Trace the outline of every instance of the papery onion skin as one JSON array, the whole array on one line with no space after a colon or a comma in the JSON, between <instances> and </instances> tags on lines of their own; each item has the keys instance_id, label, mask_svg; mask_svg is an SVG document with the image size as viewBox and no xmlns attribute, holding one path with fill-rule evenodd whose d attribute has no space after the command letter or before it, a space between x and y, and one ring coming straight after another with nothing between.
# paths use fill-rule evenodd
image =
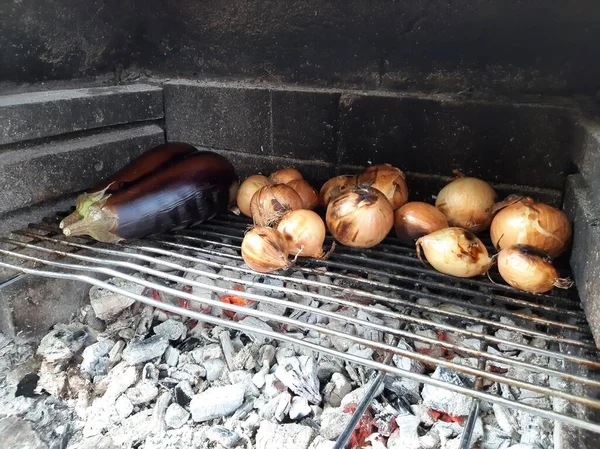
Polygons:
<instances>
[{"instance_id":1,"label":"papery onion skin","mask_svg":"<svg viewBox=\"0 0 600 449\"><path fill-rule=\"evenodd\" d=\"M393 208L385 196L379 191L370 187L355 186L352 190L345 192L330 202L327 208L326 217L327 227L335 239L343 245L354 247L369 248L378 244L387 236L393 226L394 218Z\"/></svg>"},{"instance_id":2,"label":"papery onion skin","mask_svg":"<svg viewBox=\"0 0 600 449\"><path fill-rule=\"evenodd\" d=\"M292 168L286 168L272 173L269 178L273 184L287 184L292 181L299 179L303 179L303 175L296 169Z\"/></svg>"},{"instance_id":3,"label":"papery onion skin","mask_svg":"<svg viewBox=\"0 0 600 449\"><path fill-rule=\"evenodd\" d=\"M298 194L302 199L304 205L304 209L313 210L319 206L320 201L319 196L315 189L304 179L295 179L286 184L293 188Z\"/></svg>"},{"instance_id":4,"label":"papery onion skin","mask_svg":"<svg viewBox=\"0 0 600 449\"><path fill-rule=\"evenodd\" d=\"M477 178L463 176L452 181L443 188L438 194L435 205L447 218L450 226L461 227L475 233L488 229L493 217L492 209L497 198L497 195L493 188L486 182Z\"/></svg>"},{"instance_id":5,"label":"papery onion skin","mask_svg":"<svg viewBox=\"0 0 600 449\"><path fill-rule=\"evenodd\" d=\"M502 249L518 244L524 244L533 246L547 252L551 257L556 257L563 253L569 244L572 234L572 227L566 215L558 209L543 203L534 202L533 198L517 196L510 196L504 201L497 204L493 210L500 210L494 217L490 231L492 242L496 249Z\"/></svg>"},{"instance_id":6,"label":"papery onion skin","mask_svg":"<svg viewBox=\"0 0 600 449\"><path fill-rule=\"evenodd\" d=\"M395 210L407 203L409 194L407 185L404 173L399 169L390 165L383 165L370 166L362 173L357 176L357 184L366 184L381 191L390 202L394 210Z\"/></svg>"},{"instance_id":7,"label":"papery onion skin","mask_svg":"<svg viewBox=\"0 0 600 449\"><path fill-rule=\"evenodd\" d=\"M310 210L303 209L292 211L287 213L278 224L277 229L284 237L288 244L288 254L293 256L321 258L324 256L323 245L325 238L326 230L324 222L318 214Z\"/></svg>"},{"instance_id":8,"label":"papery onion skin","mask_svg":"<svg viewBox=\"0 0 600 449\"><path fill-rule=\"evenodd\" d=\"M329 180L321 187L319 197L320 195L321 204L325 207L327 207L329 203L343 193L355 186L357 178L353 175L340 175Z\"/></svg>"},{"instance_id":9,"label":"papery onion skin","mask_svg":"<svg viewBox=\"0 0 600 449\"><path fill-rule=\"evenodd\" d=\"M288 258L288 245L286 240L280 232L275 229L264 227L255 227L247 232L242 242L241 249L242 256L246 264L253 270L262 273L267 273L287 267L291 264Z\"/></svg>"},{"instance_id":10,"label":"papery onion skin","mask_svg":"<svg viewBox=\"0 0 600 449\"><path fill-rule=\"evenodd\" d=\"M439 272L457 277L468 278L486 273L493 263L484 244L470 231L457 227L448 227L419 238L416 242L417 254L421 260L421 250L425 255L427 261Z\"/></svg>"},{"instance_id":11,"label":"papery onion skin","mask_svg":"<svg viewBox=\"0 0 600 449\"><path fill-rule=\"evenodd\" d=\"M253 196L251 202L251 213L255 226L276 226L280 219L289 211L303 208L303 202L300 196L290 186L283 184L275 184L277 185L265 186L258 190Z\"/></svg>"},{"instance_id":12,"label":"papery onion skin","mask_svg":"<svg viewBox=\"0 0 600 449\"><path fill-rule=\"evenodd\" d=\"M237 206L244 215L251 217L250 203L253 196L259 189L267 185L272 185L271 181L264 175L252 175L242 182L238 190L237 197Z\"/></svg>"},{"instance_id":13,"label":"papery onion skin","mask_svg":"<svg viewBox=\"0 0 600 449\"><path fill-rule=\"evenodd\" d=\"M500 251L497 256L498 269L501 276L508 284L517 289L532 293L544 293L550 291L553 287L564 288L568 288L573 284L569 279L559 278L558 273L552 263L552 257L547 253L532 246L519 244L508 247Z\"/></svg>"},{"instance_id":14,"label":"papery onion skin","mask_svg":"<svg viewBox=\"0 0 600 449\"><path fill-rule=\"evenodd\" d=\"M448 221L443 213L433 205L422 202L409 202L404 205L395 211L395 216L394 225L397 237L404 244L408 246L414 246L415 241L421 237L449 226Z\"/></svg>"}]
</instances>

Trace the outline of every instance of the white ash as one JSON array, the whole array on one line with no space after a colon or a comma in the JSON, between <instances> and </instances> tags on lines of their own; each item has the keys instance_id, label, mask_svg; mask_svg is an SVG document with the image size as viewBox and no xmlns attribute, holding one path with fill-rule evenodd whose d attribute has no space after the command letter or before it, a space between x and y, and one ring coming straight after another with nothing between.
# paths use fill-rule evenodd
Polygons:
<instances>
[{"instance_id":1,"label":"white ash","mask_svg":"<svg viewBox=\"0 0 600 449\"><path fill-rule=\"evenodd\" d=\"M323 391L324 399L326 403L333 407L339 407L341 404L341 400L352 390L352 386L346 377L342 373L336 372L332 374L330 382L326 384Z\"/></svg>"},{"instance_id":2,"label":"white ash","mask_svg":"<svg viewBox=\"0 0 600 449\"><path fill-rule=\"evenodd\" d=\"M134 365L142 363L161 357L169 345L168 340L165 339L157 335L155 335L146 339L133 342L126 347L122 353L122 357L125 362L129 364Z\"/></svg>"},{"instance_id":3,"label":"white ash","mask_svg":"<svg viewBox=\"0 0 600 449\"><path fill-rule=\"evenodd\" d=\"M303 397L298 396L294 396L291 401L289 412L289 417L293 420L297 420L305 417L309 415L312 411L307 399Z\"/></svg>"},{"instance_id":4,"label":"white ash","mask_svg":"<svg viewBox=\"0 0 600 449\"><path fill-rule=\"evenodd\" d=\"M304 397L310 402L314 404L319 404L322 399L319 388L320 384L317 375L317 366L315 358L304 356L298 357L290 357L282 360L275 371L275 376L285 385L298 395Z\"/></svg>"},{"instance_id":5,"label":"white ash","mask_svg":"<svg viewBox=\"0 0 600 449\"><path fill-rule=\"evenodd\" d=\"M68 324L69 325L57 324L52 331L45 335L42 339L37 350L37 354L41 356L46 360L52 362L64 362L68 361L83 348L87 340L92 338L93 331L87 326L78 323Z\"/></svg>"},{"instance_id":6,"label":"white ash","mask_svg":"<svg viewBox=\"0 0 600 449\"><path fill-rule=\"evenodd\" d=\"M194 396L191 401L189 406L192 414L192 419L196 422L201 422L224 416L230 415L242 405L244 396L245 386L239 385L231 385L220 387L212 387L199 394Z\"/></svg>"},{"instance_id":7,"label":"white ash","mask_svg":"<svg viewBox=\"0 0 600 449\"><path fill-rule=\"evenodd\" d=\"M168 346L163 356L164 358L165 363L170 366L173 367L177 366L179 359L180 352L178 349L171 347L173 346Z\"/></svg>"},{"instance_id":8,"label":"white ash","mask_svg":"<svg viewBox=\"0 0 600 449\"><path fill-rule=\"evenodd\" d=\"M129 399L133 405L137 405L144 404L148 403L154 400L158 395L159 391L157 386L153 383L145 380L140 382L126 391L125 394Z\"/></svg>"},{"instance_id":9,"label":"white ash","mask_svg":"<svg viewBox=\"0 0 600 449\"><path fill-rule=\"evenodd\" d=\"M393 355L393 361L396 366L401 369L419 374L425 372L425 367L420 361L404 356L397 354ZM405 340L401 339L398 343L397 347L405 351L414 352L414 350L411 345L406 342Z\"/></svg>"},{"instance_id":10,"label":"white ash","mask_svg":"<svg viewBox=\"0 0 600 449\"><path fill-rule=\"evenodd\" d=\"M134 302L134 300L124 295L96 286L92 286L89 293L90 302L95 314L99 319L108 320L115 318L125 309L131 306ZM137 283L118 278L110 278L105 282L131 293L140 295L144 292L145 287ZM139 277L137 274L133 277Z\"/></svg>"},{"instance_id":11,"label":"white ash","mask_svg":"<svg viewBox=\"0 0 600 449\"><path fill-rule=\"evenodd\" d=\"M465 416L469 414L472 399L470 397L442 388L431 385L425 385L422 390L423 403L429 407L435 410L444 412L454 416ZM431 378L440 380L460 386L472 387L472 383L462 375L442 367L437 367Z\"/></svg>"},{"instance_id":12,"label":"white ash","mask_svg":"<svg viewBox=\"0 0 600 449\"><path fill-rule=\"evenodd\" d=\"M109 353L116 343L111 340L103 340L86 347L82 354L83 360L80 366L80 370L85 373L90 374L92 377L98 375L106 375L107 373L110 361Z\"/></svg>"},{"instance_id":13,"label":"white ash","mask_svg":"<svg viewBox=\"0 0 600 449\"><path fill-rule=\"evenodd\" d=\"M120 395L118 399L116 400L115 405L115 409L120 419L124 419L130 416L134 409L134 407L130 399L125 395Z\"/></svg>"},{"instance_id":14,"label":"white ash","mask_svg":"<svg viewBox=\"0 0 600 449\"><path fill-rule=\"evenodd\" d=\"M420 424L419 419L415 416L411 415L397 416L396 421L398 425L398 429L391 434L388 440L388 449L421 449L421 445L418 432L418 428Z\"/></svg>"},{"instance_id":15,"label":"white ash","mask_svg":"<svg viewBox=\"0 0 600 449\"><path fill-rule=\"evenodd\" d=\"M185 339L187 331L186 325L179 321L173 319L169 319L154 327L154 333L159 336L167 340L176 341Z\"/></svg>"},{"instance_id":16,"label":"white ash","mask_svg":"<svg viewBox=\"0 0 600 449\"><path fill-rule=\"evenodd\" d=\"M255 317L247 316L240 321L240 323L260 330L271 331L273 330L270 325L263 321ZM271 339L259 333L249 332L244 333L260 346L265 343L269 343Z\"/></svg>"},{"instance_id":17,"label":"white ash","mask_svg":"<svg viewBox=\"0 0 600 449\"><path fill-rule=\"evenodd\" d=\"M335 445L335 442L324 438L323 436L319 435L317 435L312 442L308 448L309 449L334 449Z\"/></svg>"},{"instance_id":18,"label":"white ash","mask_svg":"<svg viewBox=\"0 0 600 449\"><path fill-rule=\"evenodd\" d=\"M321 430L320 434L325 438L331 440L335 440L342 432L352 416L350 413L345 413L342 407L329 407L324 409L321 418Z\"/></svg>"},{"instance_id":19,"label":"white ash","mask_svg":"<svg viewBox=\"0 0 600 449\"><path fill-rule=\"evenodd\" d=\"M216 443L221 446L227 449L231 449L239 444L241 437L235 432L222 426L210 427L205 434L206 438L210 441Z\"/></svg>"},{"instance_id":20,"label":"white ash","mask_svg":"<svg viewBox=\"0 0 600 449\"><path fill-rule=\"evenodd\" d=\"M176 403L171 403L168 407L165 413L165 421L166 425L170 428L177 429L183 426L188 420L190 416L189 412L178 404Z\"/></svg>"},{"instance_id":21,"label":"white ash","mask_svg":"<svg viewBox=\"0 0 600 449\"><path fill-rule=\"evenodd\" d=\"M269 449L276 447L290 449L308 449L310 443L314 436L314 431L309 427L296 424L283 424L279 425L266 421L262 421L256 435L256 449Z\"/></svg>"}]
</instances>

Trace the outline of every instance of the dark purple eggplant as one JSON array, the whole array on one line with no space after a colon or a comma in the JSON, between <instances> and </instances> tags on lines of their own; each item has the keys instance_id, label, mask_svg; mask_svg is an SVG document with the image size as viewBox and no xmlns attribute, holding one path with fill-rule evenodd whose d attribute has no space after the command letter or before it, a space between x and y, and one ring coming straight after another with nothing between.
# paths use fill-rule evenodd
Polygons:
<instances>
[{"instance_id":1,"label":"dark purple eggplant","mask_svg":"<svg viewBox=\"0 0 600 449\"><path fill-rule=\"evenodd\" d=\"M106 194L112 194L128 187L176 163L192 153L200 151L195 147L187 143L175 142L171 142L156 146L135 159L111 176L79 196L76 203L76 210L60 222L60 229L82 218L86 213L88 207Z\"/></svg>"},{"instance_id":2,"label":"dark purple eggplant","mask_svg":"<svg viewBox=\"0 0 600 449\"><path fill-rule=\"evenodd\" d=\"M203 222L221 213L226 212L236 197L239 179L232 164L223 156L210 152L196 152L168 167L111 195L106 195L90 206L82 219L65 227L63 231L66 236L88 235L101 242L115 243L124 239L139 238L152 234L181 229Z\"/></svg>"}]
</instances>

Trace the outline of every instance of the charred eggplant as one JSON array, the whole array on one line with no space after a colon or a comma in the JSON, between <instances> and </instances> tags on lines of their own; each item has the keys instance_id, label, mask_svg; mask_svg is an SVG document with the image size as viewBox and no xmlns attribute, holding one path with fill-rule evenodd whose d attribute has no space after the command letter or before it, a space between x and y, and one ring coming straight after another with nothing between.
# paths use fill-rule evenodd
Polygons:
<instances>
[{"instance_id":1,"label":"charred eggplant","mask_svg":"<svg viewBox=\"0 0 600 449\"><path fill-rule=\"evenodd\" d=\"M132 161L107 179L98 184L89 190L90 193L83 193L77 198L75 211L60 222L60 229L84 217L90 205L99 200L105 195L114 193L124 189L145 178L152 175L158 171L169 167L191 154L199 150L190 144L178 142L171 142L156 146Z\"/></svg>"},{"instance_id":2,"label":"charred eggplant","mask_svg":"<svg viewBox=\"0 0 600 449\"><path fill-rule=\"evenodd\" d=\"M124 239L139 238L152 234L185 228L205 221L227 210L236 197L239 180L232 164L223 156L210 152L195 152L164 169L154 173L113 194L105 194L88 207L83 218L64 227L63 232L66 236L88 235L101 242L115 243Z\"/></svg>"}]
</instances>

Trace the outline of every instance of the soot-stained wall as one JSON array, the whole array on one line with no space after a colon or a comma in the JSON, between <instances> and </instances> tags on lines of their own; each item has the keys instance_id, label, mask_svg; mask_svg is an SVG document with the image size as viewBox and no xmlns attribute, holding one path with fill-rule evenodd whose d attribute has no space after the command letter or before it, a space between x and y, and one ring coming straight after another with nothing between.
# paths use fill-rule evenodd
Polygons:
<instances>
[{"instance_id":1,"label":"soot-stained wall","mask_svg":"<svg viewBox=\"0 0 600 449\"><path fill-rule=\"evenodd\" d=\"M460 90L473 87L508 92L580 93L595 94L600 88L600 5L597 0L534 0L527 2L515 0L343 0L331 1L305 0L290 2L278 0L249 1L227 0L57 0L50 2L35 0L10 0L0 3L0 80L29 81L76 78L101 74L129 67L165 75L259 77L310 84L357 85L398 89Z\"/></svg>"}]
</instances>

